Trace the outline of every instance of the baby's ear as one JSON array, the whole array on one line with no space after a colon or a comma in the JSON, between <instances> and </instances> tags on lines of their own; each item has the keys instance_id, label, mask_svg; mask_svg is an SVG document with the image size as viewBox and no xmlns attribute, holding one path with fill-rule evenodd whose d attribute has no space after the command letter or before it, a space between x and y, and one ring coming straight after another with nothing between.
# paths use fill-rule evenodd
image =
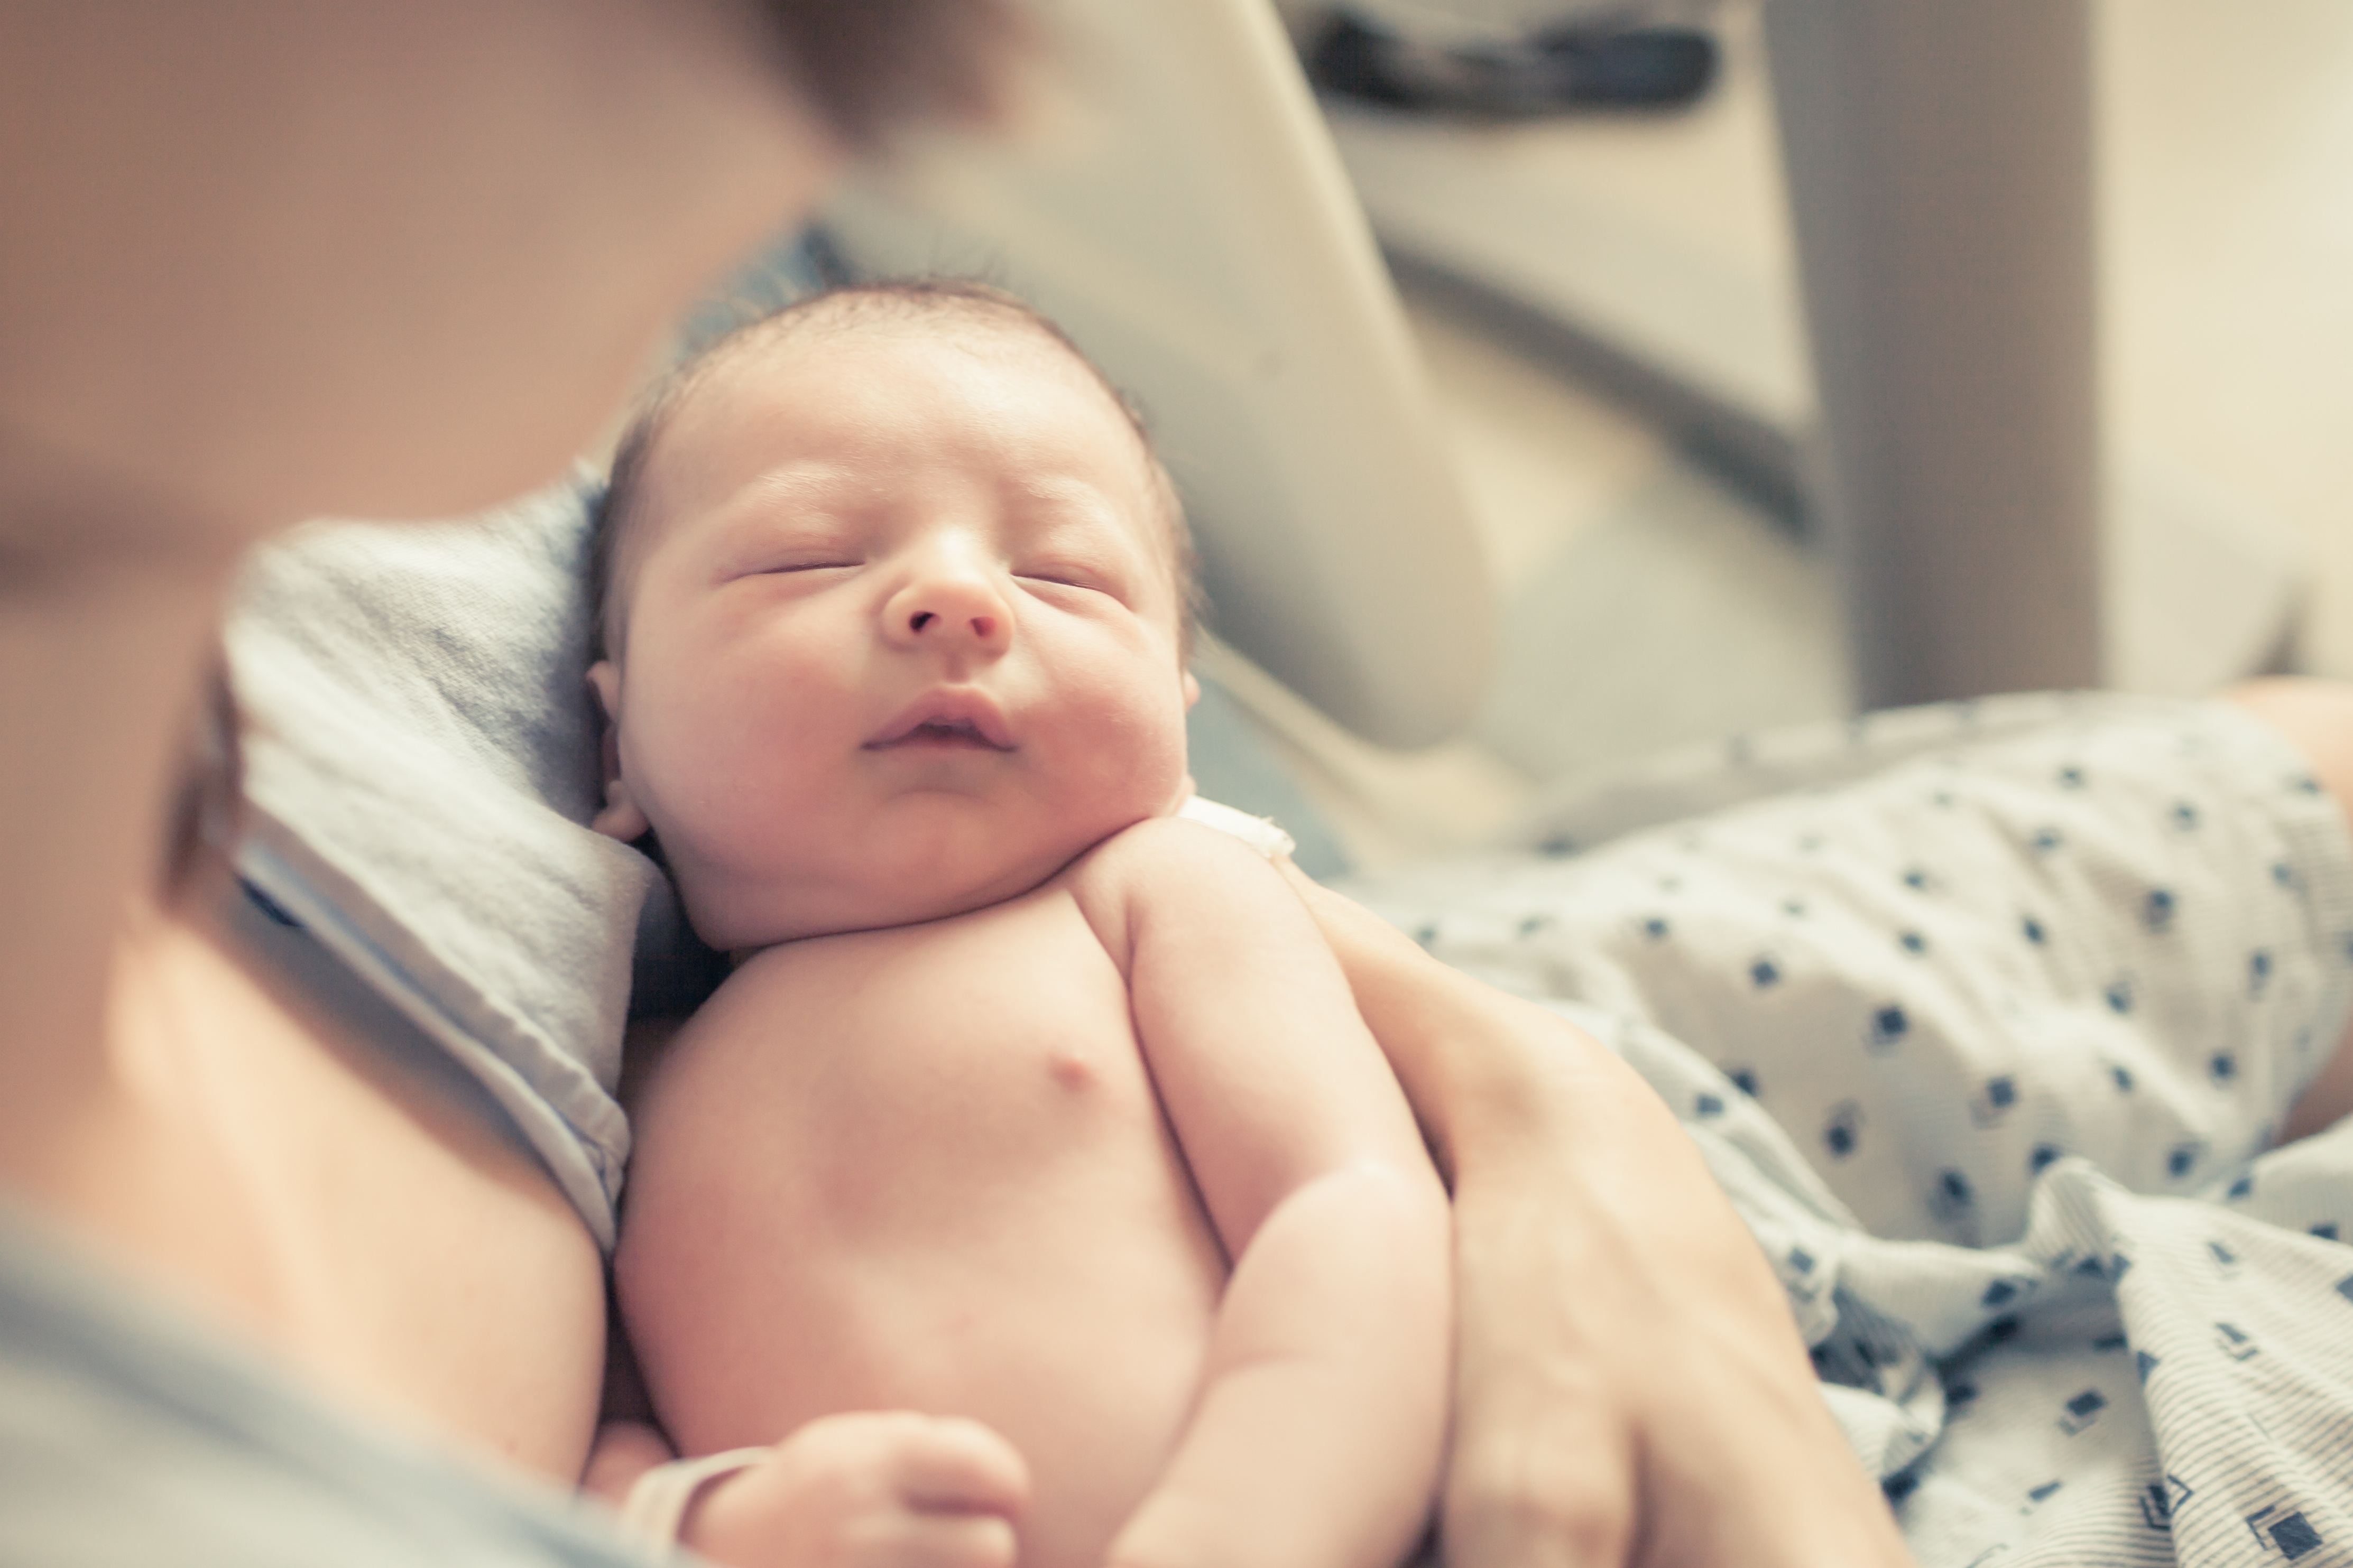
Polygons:
<instances>
[{"instance_id":1,"label":"baby's ear","mask_svg":"<svg viewBox=\"0 0 2353 1568\"><path fill-rule=\"evenodd\" d=\"M618 742L620 707L620 675L610 659L597 661L588 669L587 679L598 702L603 720L600 752L606 805L592 818L589 826L596 831L628 844L649 832L650 824L642 809L635 803L620 766Z\"/></svg>"}]
</instances>

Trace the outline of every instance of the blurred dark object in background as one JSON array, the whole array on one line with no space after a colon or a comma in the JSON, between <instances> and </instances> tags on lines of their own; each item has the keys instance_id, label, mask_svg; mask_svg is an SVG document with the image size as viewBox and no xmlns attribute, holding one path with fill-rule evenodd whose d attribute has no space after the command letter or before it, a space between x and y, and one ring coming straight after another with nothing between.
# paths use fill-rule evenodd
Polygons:
<instances>
[{"instance_id":1,"label":"blurred dark object in background","mask_svg":"<svg viewBox=\"0 0 2353 1568\"><path fill-rule=\"evenodd\" d=\"M1708 33L1683 26L1612 26L1579 20L1535 29L1515 37L1444 43L1409 36L1344 6L1335 10L1304 55L1308 75L1317 89L1400 109L1486 119L1516 120L1586 110L1680 108L1698 99L1715 78L1718 49Z\"/></svg>"}]
</instances>

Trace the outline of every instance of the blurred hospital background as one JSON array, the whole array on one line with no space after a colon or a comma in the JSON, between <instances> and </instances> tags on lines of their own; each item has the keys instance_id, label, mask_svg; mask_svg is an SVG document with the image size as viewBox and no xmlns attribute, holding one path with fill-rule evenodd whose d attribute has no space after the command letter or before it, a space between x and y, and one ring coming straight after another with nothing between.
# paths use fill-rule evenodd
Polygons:
<instances>
[{"instance_id":1,"label":"blurred hospital background","mask_svg":"<svg viewBox=\"0 0 2353 1568\"><path fill-rule=\"evenodd\" d=\"M1477 843L1507 827L1544 783L1665 748L1846 714L1858 689L1822 539L1810 435L1820 412L1766 21L1757 0L1584 6L1541 0L1380 0L1341 14L1321 0L1285 0L1281 20L1311 59L1336 22L1418 48L1442 98L1449 58L1479 64L1535 27L1690 26L1712 49L1702 89L1677 106L1501 115L1380 103L1328 89L1313 100L1388 263L1434 411L1429 418L1472 536L1483 605L1456 593L1493 642L1468 694L1431 699L1451 719L1353 717L1345 681L1303 696L1279 608L1209 538L1221 640L1202 661L1231 721L1247 726L1362 867ZM2353 677L2353 8L2338 1L2053 0L2087 35L2090 280L2106 627L2099 679L2163 690L2273 668ZM852 200L839 224L845 250L997 275L1027 292L1028 264L969 239L904 233ZM1082 233L1045 265L1045 302L1107 360L1128 328L1088 320ZM1154 172L1077 201L1147 234L1187 201L1184 184ZM1102 297L1214 339L1220 324L1124 273ZM1213 83L1193 107L1225 134L1277 126ZM1283 380L1282 344L1252 351L1247 331L1220 350L1254 385ZM1447 661L1442 640L1413 644L1410 605L1376 604L1418 669ZM1263 568L1288 584L1355 563L1325 543ZM1350 657L1378 671L1382 632L1309 606L1360 642ZM1234 220L1246 231L1301 221L1280 192ZM2033 71L1989 56L1991 110ZM1771 0L1815 11L1817 30L1867 8L1838 0ZM1181 475L1208 444L1188 414L1170 458ZM1181 78L1192 39L1157 40L1155 58ZM1399 564L1448 596L1443 562ZM1394 64L1414 88L1417 57L1373 54L1373 69ZM1166 226L1146 248L1190 267Z\"/></svg>"}]
</instances>

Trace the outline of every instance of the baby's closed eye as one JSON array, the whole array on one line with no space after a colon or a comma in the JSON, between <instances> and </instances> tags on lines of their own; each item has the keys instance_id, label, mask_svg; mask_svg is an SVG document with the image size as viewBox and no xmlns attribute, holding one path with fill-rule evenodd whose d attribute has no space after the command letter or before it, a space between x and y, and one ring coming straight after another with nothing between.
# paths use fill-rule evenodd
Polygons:
<instances>
[{"instance_id":1,"label":"baby's closed eye","mask_svg":"<svg viewBox=\"0 0 2353 1568\"><path fill-rule=\"evenodd\" d=\"M1030 582L1097 592L1115 592L1115 586L1112 574L1101 565L1074 561L1018 562L1012 570L1015 577Z\"/></svg>"},{"instance_id":2,"label":"baby's closed eye","mask_svg":"<svg viewBox=\"0 0 2353 1568\"><path fill-rule=\"evenodd\" d=\"M788 574L853 569L864 563L862 560L839 552L815 552L807 558L790 558L770 563L759 568L761 574Z\"/></svg>"},{"instance_id":3,"label":"baby's closed eye","mask_svg":"<svg viewBox=\"0 0 2353 1568\"><path fill-rule=\"evenodd\" d=\"M717 574L720 581L854 570L865 564L869 553L862 540L828 531L761 539L729 552L721 562Z\"/></svg>"}]
</instances>

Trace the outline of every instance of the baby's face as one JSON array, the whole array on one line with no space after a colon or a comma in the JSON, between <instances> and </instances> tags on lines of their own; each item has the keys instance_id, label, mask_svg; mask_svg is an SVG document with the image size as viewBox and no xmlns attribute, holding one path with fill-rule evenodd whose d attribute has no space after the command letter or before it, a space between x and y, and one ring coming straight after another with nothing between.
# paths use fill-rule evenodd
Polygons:
<instances>
[{"instance_id":1,"label":"baby's face","mask_svg":"<svg viewBox=\"0 0 2353 1568\"><path fill-rule=\"evenodd\" d=\"M1184 715L1195 690L1180 662L1177 594L1146 458L1124 417L1086 369L1044 335L1008 326L922 321L825 333L716 368L660 437L616 578L628 607L616 658L591 673L617 731L617 758L599 827L627 838L652 826L703 939L736 951L812 934L909 923L980 907L1037 886L1093 842L1180 804L1185 785Z\"/></svg>"}]
</instances>

